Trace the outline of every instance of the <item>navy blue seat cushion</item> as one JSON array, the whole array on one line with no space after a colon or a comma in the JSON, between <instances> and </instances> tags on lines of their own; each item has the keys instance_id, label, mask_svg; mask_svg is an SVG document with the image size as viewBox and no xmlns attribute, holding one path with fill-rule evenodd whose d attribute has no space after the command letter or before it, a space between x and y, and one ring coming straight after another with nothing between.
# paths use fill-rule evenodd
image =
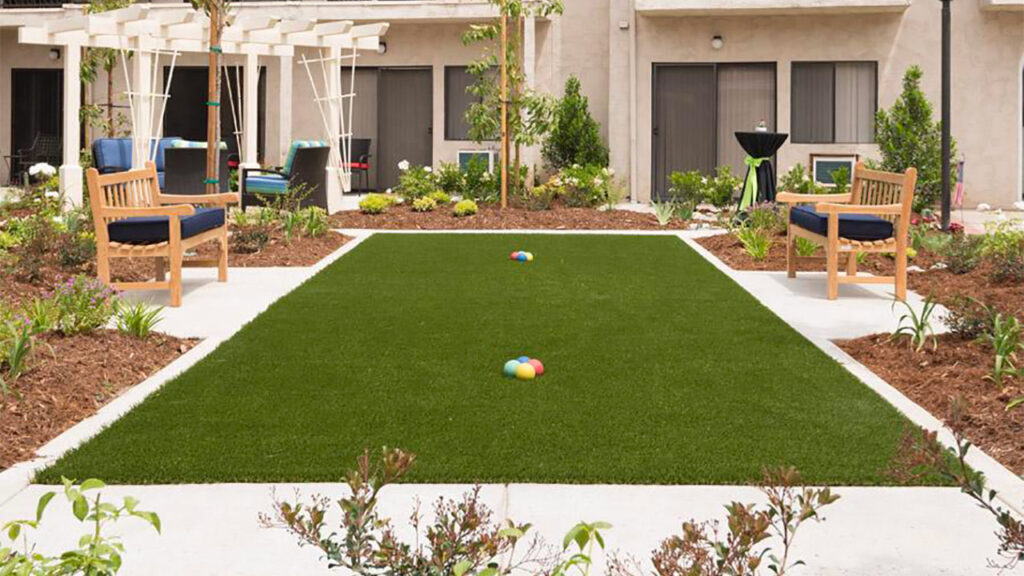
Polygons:
<instances>
[{"instance_id":1,"label":"navy blue seat cushion","mask_svg":"<svg viewBox=\"0 0 1024 576\"><path fill-rule=\"evenodd\" d=\"M877 216L857 214L839 214L839 236L850 240L867 241L888 239L893 237L893 223ZM818 212L807 206L793 206L790 211L790 220L794 225L822 236L828 236L828 214Z\"/></svg>"},{"instance_id":2,"label":"navy blue seat cushion","mask_svg":"<svg viewBox=\"0 0 1024 576\"><path fill-rule=\"evenodd\" d=\"M153 216L151 217L133 217L109 223L108 228L109 237L112 242L132 244L152 244L169 241L169 229L168 218L164 216ZM181 235L183 239L195 236L203 232L223 226L225 221L225 213L223 208L208 207L197 209L195 214L181 218Z\"/></svg>"}]
</instances>

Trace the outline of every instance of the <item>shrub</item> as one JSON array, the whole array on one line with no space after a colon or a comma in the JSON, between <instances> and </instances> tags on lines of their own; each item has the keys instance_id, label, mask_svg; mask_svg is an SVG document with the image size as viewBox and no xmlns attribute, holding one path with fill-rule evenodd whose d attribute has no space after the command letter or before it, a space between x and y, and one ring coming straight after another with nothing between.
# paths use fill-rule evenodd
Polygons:
<instances>
[{"instance_id":1,"label":"shrub","mask_svg":"<svg viewBox=\"0 0 1024 576\"><path fill-rule=\"evenodd\" d=\"M614 195L613 188L615 184L613 180L614 172L607 168L596 165L585 166L575 165L563 170L554 184L563 188L565 205L571 207L593 207L606 202Z\"/></svg>"},{"instance_id":2,"label":"shrub","mask_svg":"<svg viewBox=\"0 0 1024 576\"><path fill-rule=\"evenodd\" d=\"M155 327L162 319L160 315L163 310L161 306L151 306L142 302L131 304L119 301L116 307L116 320L118 330L122 332L141 339L148 337Z\"/></svg>"},{"instance_id":3,"label":"shrub","mask_svg":"<svg viewBox=\"0 0 1024 576\"><path fill-rule=\"evenodd\" d=\"M937 348L938 341L931 324L931 316L935 310L937 304L929 297L924 303L920 314L915 310L912 305L906 302L901 302L907 311L900 317L898 326L889 339L894 340L901 337L907 337L915 352L920 352L926 345L929 339L932 341L933 350Z\"/></svg>"},{"instance_id":4,"label":"shrub","mask_svg":"<svg viewBox=\"0 0 1024 576\"><path fill-rule=\"evenodd\" d=\"M992 278L996 283L1009 282L1024 282L1024 228L1020 228L1020 223L1015 221L1006 221L995 223L986 224L986 233L982 246L982 254L993 263Z\"/></svg>"},{"instance_id":5,"label":"shrub","mask_svg":"<svg viewBox=\"0 0 1024 576\"><path fill-rule=\"evenodd\" d=\"M675 216L678 220L682 221L686 221L690 220L693 216L694 210L694 206L688 203L681 203L676 206L675 212Z\"/></svg>"},{"instance_id":6,"label":"shrub","mask_svg":"<svg viewBox=\"0 0 1024 576\"><path fill-rule=\"evenodd\" d=\"M31 325L33 333L43 333L51 331L55 329L58 315L58 309L53 299L33 298L31 302L23 305L21 314L26 321Z\"/></svg>"},{"instance_id":7,"label":"shrub","mask_svg":"<svg viewBox=\"0 0 1024 576\"><path fill-rule=\"evenodd\" d=\"M798 256L803 257L811 257L817 252L820 247L817 243L802 237L795 237L795 250Z\"/></svg>"},{"instance_id":8,"label":"shrub","mask_svg":"<svg viewBox=\"0 0 1024 576\"><path fill-rule=\"evenodd\" d=\"M416 166L403 169L399 177L399 181L398 192L405 201L411 202L417 198L427 196L438 190L438 185L435 176L431 167L427 166Z\"/></svg>"},{"instance_id":9,"label":"shrub","mask_svg":"<svg viewBox=\"0 0 1024 576\"><path fill-rule=\"evenodd\" d=\"M708 182L703 191L703 201L718 207L726 206L732 203L737 189L742 185L742 181L732 174L732 170L730 166L726 165L717 167L715 177Z\"/></svg>"},{"instance_id":10,"label":"shrub","mask_svg":"<svg viewBox=\"0 0 1024 576\"><path fill-rule=\"evenodd\" d=\"M471 200L461 200L454 206L454 215L457 217L465 217L477 214L478 210L478 207L475 201Z\"/></svg>"},{"instance_id":11,"label":"shrub","mask_svg":"<svg viewBox=\"0 0 1024 576\"><path fill-rule=\"evenodd\" d=\"M257 253L263 249L270 239L270 232L272 224L265 223L265 214L269 214L269 211L261 209L255 217L243 211L234 211L233 216L236 229L232 233L229 239L231 250L237 253L248 254Z\"/></svg>"},{"instance_id":12,"label":"shrub","mask_svg":"<svg viewBox=\"0 0 1024 576\"><path fill-rule=\"evenodd\" d=\"M301 215L297 212L282 212L279 217L281 228L284 233L286 243L290 243L296 229L300 227L301 223Z\"/></svg>"},{"instance_id":13,"label":"shrub","mask_svg":"<svg viewBox=\"0 0 1024 576\"><path fill-rule=\"evenodd\" d=\"M773 240L773 236L765 229L746 224L737 229L735 233L738 240L742 243L747 254L755 261L764 261L768 256Z\"/></svg>"},{"instance_id":14,"label":"shrub","mask_svg":"<svg viewBox=\"0 0 1024 576\"><path fill-rule=\"evenodd\" d=\"M550 209L552 203L554 199L561 191L556 184L550 182L548 183L533 187L523 196L522 201L524 206L529 210L537 211Z\"/></svg>"},{"instance_id":15,"label":"shrub","mask_svg":"<svg viewBox=\"0 0 1024 576\"><path fill-rule=\"evenodd\" d=\"M442 205L449 204L452 199L451 195L447 192L442 190L438 190L428 196L430 198L434 200L438 205Z\"/></svg>"},{"instance_id":16,"label":"shrub","mask_svg":"<svg viewBox=\"0 0 1024 576\"><path fill-rule=\"evenodd\" d=\"M1020 349L1024 349L1024 337L1020 321L1014 316L995 312L990 326L981 338L991 346L995 354L993 367L986 377L997 385L1001 387L1006 376L1013 376L1018 375L1016 367L1017 353Z\"/></svg>"},{"instance_id":17,"label":"shrub","mask_svg":"<svg viewBox=\"0 0 1024 576\"><path fill-rule=\"evenodd\" d=\"M115 294L111 288L99 281L81 275L58 283L54 291L53 299L56 310L56 330L64 334L75 334L96 330L106 325L114 314Z\"/></svg>"},{"instance_id":18,"label":"shrub","mask_svg":"<svg viewBox=\"0 0 1024 576\"><path fill-rule=\"evenodd\" d=\"M993 324L994 316L994 311L975 299L961 295L956 297L952 302L947 305L948 313L942 320L950 333L965 341L981 338Z\"/></svg>"},{"instance_id":19,"label":"shrub","mask_svg":"<svg viewBox=\"0 0 1024 576\"><path fill-rule=\"evenodd\" d=\"M474 157L468 163L463 175L463 186L459 192L462 199L468 199L480 202L494 202L500 197L500 183L498 178L490 172L487 161L479 157Z\"/></svg>"},{"instance_id":20,"label":"shrub","mask_svg":"<svg viewBox=\"0 0 1024 576\"><path fill-rule=\"evenodd\" d=\"M669 179L670 186L668 192L672 201L689 203L695 205L703 200L706 194L705 191L708 186L708 179L699 171L694 170L686 172L674 172L670 174Z\"/></svg>"},{"instance_id":21,"label":"shrub","mask_svg":"<svg viewBox=\"0 0 1024 576\"><path fill-rule=\"evenodd\" d=\"M763 203L752 206L747 212L746 225L758 229L762 230L771 235L775 235L784 232L786 228L786 216L782 210L775 204L769 203Z\"/></svg>"},{"instance_id":22,"label":"shrub","mask_svg":"<svg viewBox=\"0 0 1024 576\"><path fill-rule=\"evenodd\" d=\"M672 202L662 202L652 201L652 206L654 210L654 214L660 226L667 226L675 216L678 208L676 204Z\"/></svg>"},{"instance_id":23,"label":"shrub","mask_svg":"<svg viewBox=\"0 0 1024 576\"><path fill-rule=\"evenodd\" d=\"M847 194L850 190L851 178L850 169L846 166L842 166L829 173L831 177L834 186L830 193L837 194Z\"/></svg>"},{"instance_id":24,"label":"shrub","mask_svg":"<svg viewBox=\"0 0 1024 576\"><path fill-rule=\"evenodd\" d=\"M21 320L6 320L0 326L0 369L6 370L6 376L11 380L16 380L25 370L34 346L32 323ZM4 384L2 392L6 396L6 384ZM0 384L4 376L0 375Z\"/></svg>"},{"instance_id":25,"label":"shrub","mask_svg":"<svg viewBox=\"0 0 1024 576\"><path fill-rule=\"evenodd\" d=\"M392 202L387 196L380 194L369 194L359 202L359 206L362 213L372 215L385 213L392 204Z\"/></svg>"},{"instance_id":26,"label":"shrub","mask_svg":"<svg viewBox=\"0 0 1024 576\"><path fill-rule=\"evenodd\" d=\"M299 213L305 235L311 238L317 238L326 234L329 228L329 224L326 210L317 206L310 206L300 211Z\"/></svg>"},{"instance_id":27,"label":"shrub","mask_svg":"<svg viewBox=\"0 0 1024 576\"><path fill-rule=\"evenodd\" d=\"M603 167L608 166L609 152L600 135L600 127L590 114L588 99L581 94L581 85L579 79L572 75L566 80L564 96L555 105L550 130L542 148L542 157L553 169L561 169L576 165L593 165Z\"/></svg>"},{"instance_id":28,"label":"shrub","mask_svg":"<svg viewBox=\"0 0 1024 576\"><path fill-rule=\"evenodd\" d=\"M96 246L93 234L66 234L60 238L58 245L58 260L61 266L69 268L80 266L92 260L96 253Z\"/></svg>"},{"instance_id":29,"label":"shrub","mask_svg":"<svg viewBox=\"0 0 1024 576\"><path fill-rule=\"evenodd\" d=\"M43 514L57 493L49 491L41 496L36 507L34 519L9 521L0 528L0 532L10 540L10 546L0 545L0 566L5 574L32 575L51 574L93 576L112 576L118 573L123 563L124 546L119 537L105 534L124 517L134 517L149 523L158 533L162 530L159 516L155 513L138 509L138 500L127 495L120 506L102 500L99 493L92 497L92 492L104 488L106 484L92 478L76 485L73 481L63 478L63 493L76 520L88 526L88 532L76 540L78 547L52 557L40 553L36 545L29 545L25 534L25 542L20 541L24 531L40 529ZM24 552L16 551L16 547L23 548Z\"/></svg>"},{"instance_id":30,"label":"shrub","mask_svg":"<svg viewBox=\"0 0 1024 576\"><path fill-rule=\"evenodd\" d=\"M983 238L962 233L951 234L950 239L940 253L949 271L958 275L969 273L977 267L981 257Z\"/></svg>"},{"instance_id":31,"label":"shrub","mask_svg":"<svg viewBox=\"0 0 1024 576\"><path fill-rule=\"evenodd\" d=\"M941 123L932 121L932 106L921 89L922 70L916 66L910 66L903 77L903 89L901 95L888 111L879 110L876 117L876 140L881 156L880 168L887 171L902 172L911 167L918 168L917 190L914 199L914 210L918 212L935 204L941 194ZM956 146L954 141L951 148L951 157L956 157Z\"/></svg>"},{"instance_id":32,"label":"shrub","mask_svg":"<svg viewBox=\"0 0 1024 576\"><path fill-rule=\"evenodd\" d=\"M779 188L783 191L799 194L822 194L826 192L825 188L812 180L809 174L803 165L798 163L792 167L784 174L779 179Z\"/></svg>"},{"instance_id":33,"label":"shrub","mask_svg":"<svg viewBox=\"0 0 1024 576\"><path fill-rule=\"evenodd\" d=\"M455 195L461 193L465 184L465 178L460 166L455 163L448 163L442 162L436 174L436 185L440 190L434 194L443 193L450 195ZM440 205L449 201L437 201Z\"/></svg>"},{"instance_id":34,"label":"shrub","mask_svg":"<svg viewBox=\"0 0 1024 576\"><path fill-rule=\"evenodd\" d=\"M412 203L412 210L416 212L431 212L437 208L437 202L431 197L423 196L425 197L416 198Z\"/></svg>"}]
</instances>

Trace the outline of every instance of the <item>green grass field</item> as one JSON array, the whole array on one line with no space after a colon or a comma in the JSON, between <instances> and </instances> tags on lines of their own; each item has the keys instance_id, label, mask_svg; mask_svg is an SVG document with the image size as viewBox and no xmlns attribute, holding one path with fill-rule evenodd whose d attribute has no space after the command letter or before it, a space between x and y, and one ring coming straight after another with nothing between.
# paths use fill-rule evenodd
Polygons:
<instances>
[{"instance_id":1,"label":"green grass field","mask_svg":"<svg viewBox=\"0 0 1024 576\"><path fill-rule=\"evenodd\" d=\"M94 477L117 483L336 481L365 447L398 446L419 455L411 482L474 482L724 484L758 482L762 465L797 465L809 483L885 484L881 471L894 453L904 420L896 411L675 237L500 235L376 235L279 302L213 353L104 432L42 474L40 481ZM521 354L541 358L548 374L531 383L502 378L502 363ZM511 263L507 255L518 248L536 253L535 263Z\"/></svg>"}]
</instances>

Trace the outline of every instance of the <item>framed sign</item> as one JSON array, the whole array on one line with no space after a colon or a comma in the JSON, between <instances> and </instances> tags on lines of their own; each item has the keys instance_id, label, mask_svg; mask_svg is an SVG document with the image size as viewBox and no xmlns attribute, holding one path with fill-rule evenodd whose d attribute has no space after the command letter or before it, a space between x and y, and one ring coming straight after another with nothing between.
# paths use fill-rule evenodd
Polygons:
<instances>
[{"instance_id":1,"label":"framed sign","mask_svg":"<svg viewBox=\"0 0 1024 576\"><path fill-rule=\"evenodd\" d=\"M859 159L859 155L812 154L810 157L811 172L814 182L830 189L835 186L832 175L836 170L844 167L848 169L850 177L852 178L853 172Z\"/></svg>"}]
</instances>

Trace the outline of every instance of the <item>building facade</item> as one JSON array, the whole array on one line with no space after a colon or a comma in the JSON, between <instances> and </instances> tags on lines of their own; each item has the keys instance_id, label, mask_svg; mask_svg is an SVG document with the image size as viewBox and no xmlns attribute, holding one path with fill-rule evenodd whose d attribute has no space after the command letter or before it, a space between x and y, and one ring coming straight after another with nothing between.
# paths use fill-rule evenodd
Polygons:
<instances>
[{"instance_id":1,"label":"building facade","mask_svg":"<svg viewBox=\"0 0 1024 576\"><path fill-rule=\"evenodd\" d=\"M539 90L558 94L569 75L578 76L611 151L612 164L636 201L645 202L665 192L671 171L731 166L742 172L744 155L732 134L763 121L772 129L790 134L790 140L775 156L779 169L828 158L878 158L873 131L874 111L891 106L901 91L903 74L912 64L923 68L923 89L938 111L940 78L940 3L935 0L565 0L564 15L525 22L524 62L529 83ZM460 152L496 148L467 140L463 113L468 102L466 65L479 56L480 46L464 46L460 37L470 24L487 20L493 13L488 3L477 0L299 1L282 2L245 1L234 4L240 14L390 23L385 49L359 57L355 80L357 99L353 136L372 140L369 188L382 189L395 183L398 160L427 164L457 161ZM953 4L953 134L965 165L966 203L1009 207L1024 198L1024 0L955 0ZM30 146L41 135L60 137L65 55L55 48L19 44L17 27L79 14L82 5L47 5L48 0L0 0L0 157ZM299 53L296 57L260 56L258 157L266 164L280 164L292 139L322 139L324 130ZM205 56L185 53L177 60L164 127L165 135L202 139ZM125 81L119 64L113 82L118 113L126 116ZM106 103L106 79L102 70L86 99ZM227 141L233 131L230 110L222 107ZM0 182L8 181L11 165L0 162ZM160 3L150 9L181 10L181 3ZM539 153L532 149L529 160L540 165ZM246 62L225 62L237 72Z\"/></svg>"}]
</instances>

